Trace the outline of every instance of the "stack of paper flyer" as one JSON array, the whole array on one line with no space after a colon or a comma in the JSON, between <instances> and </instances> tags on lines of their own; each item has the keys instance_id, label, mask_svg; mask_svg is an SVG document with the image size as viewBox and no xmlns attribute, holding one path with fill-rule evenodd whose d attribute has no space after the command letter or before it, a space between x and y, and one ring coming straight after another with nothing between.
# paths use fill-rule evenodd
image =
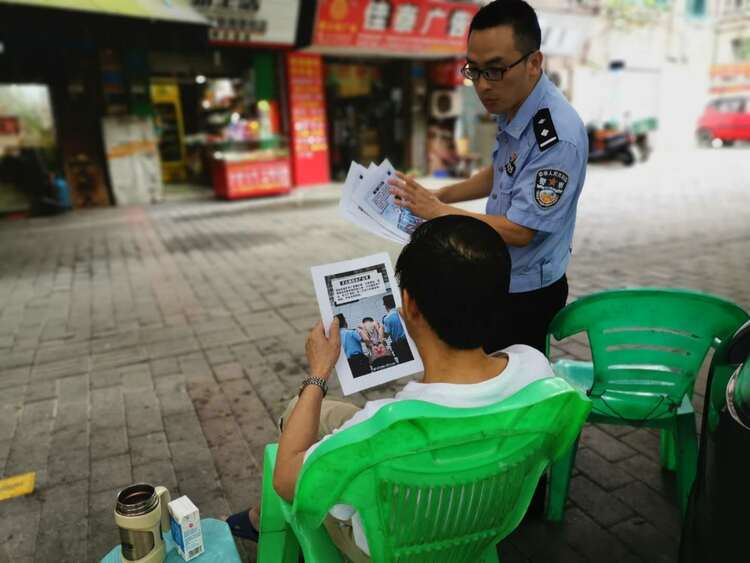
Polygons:
<instances>
[{"instance_id":1,"label":"stack of paper flyer","mask_svg":"<svg viewBox=\"0 0 750 563\"><path fill-rule=\"evenodd\" d=\"M400 207L394 203L395 197L390 191L389 179L395 176L395 170L387 158L379 166L372 163L367 168L356 162L351 163L344 186L340 203L340 211L343 216L358 226L374 234L405 245L410 239L412 232L425 220L414 215L410 210Z\"/></svg>"},{"instance_id":2,"label":"stack of paper flyer","mask_svg":"<svg viewBox=\"0 0 750 563\"><path fill-rule=\"evenodd\" d=\"M401 305L400 293L388 254L383 253L347 261L312 267L312 274L316 295L324 324L327 328L335 316L339 318L339 328L341 340L341 352L335 367L343 394L347 395L406 376L423 371L422 361L399 313Z\"/></svg>"}]
</instances>

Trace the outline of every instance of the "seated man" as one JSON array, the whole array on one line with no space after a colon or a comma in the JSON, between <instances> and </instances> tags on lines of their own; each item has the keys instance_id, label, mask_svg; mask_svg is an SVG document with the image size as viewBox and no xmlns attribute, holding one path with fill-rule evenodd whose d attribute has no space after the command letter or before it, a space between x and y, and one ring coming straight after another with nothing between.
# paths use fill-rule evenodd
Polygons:
<instances>
[{"instance_id":1,"label":"seated man","mask_svg":"<svg viewBox=\"0 0 750 563\"><path fill-rule=\"evenodd\" d=\"M509 253L500 235L481 220L463 216L444 216L421 224L402 251L396 265L403 303L402 318L425 364L422 382L409 382L394 398L368 401L362 410L347 402L324 398L328 379L340 353L339 321L334 318L327 338L320 322L309 334L306 345L311 379L304 380L298 398L293 400L282 418L282 430L274 474L274 488L282 498L292 501L299 472L308 455L331 433L357 424L371 417L384 405L401 400L423 400L450 407L478 407L498 402L537 380L554 375L543 353L524 345L513 345L490 356L484 353L482 344L508 294L511 267ZM336 505L325 522L334 543L353 561L369 561L369 551L359 516L352 508ZM228 521L234 535L257 539L258 510L232 515Z\"/></svg>"}]
</instances>

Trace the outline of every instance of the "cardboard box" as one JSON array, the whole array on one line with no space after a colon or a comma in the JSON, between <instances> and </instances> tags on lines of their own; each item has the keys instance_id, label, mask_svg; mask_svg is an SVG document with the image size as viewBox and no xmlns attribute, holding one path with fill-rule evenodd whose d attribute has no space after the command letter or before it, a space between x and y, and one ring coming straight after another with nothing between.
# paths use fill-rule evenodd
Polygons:
<instances>
[{"instance_id":1,"label":"cardboard box","mask_svg":"<svg viewBox=\"0 0 750 563\"><path fill-rule=\"evenodd\" d=\"M172 537L183 560L188 561L198 556L204 552L204 546L199 511L186 495L172 501L168 505Z\"/></svg>"}]
</instances>

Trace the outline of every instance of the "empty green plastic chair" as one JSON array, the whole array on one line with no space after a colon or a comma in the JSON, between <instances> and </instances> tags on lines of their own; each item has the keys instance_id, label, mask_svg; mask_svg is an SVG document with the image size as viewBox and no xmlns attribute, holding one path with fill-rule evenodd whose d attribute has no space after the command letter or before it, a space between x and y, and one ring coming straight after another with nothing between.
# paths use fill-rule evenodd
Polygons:
<instances>
[{"instance_id":1,"label":"empty green plastic chair","mask_svg":"<svg viewBox=\"0 0 750 563\"><path fill-rule=\"evenodd\" d=\"M322 523L332 505L341 503L353 506L361 516L373 562L437 562L465 563L497 562L496 544L515 528L525 512L542 471L575 440L590 408L589 400L561 378L550 378L532 383L505 400L486 407L468 409L450 408L419 401L396 402L380 409L373 418L335 434L318 447L301 468L292 505L277 496L271 484L278 445L267 445L265 452L258 563L297 563L300 547L307 563L335 563L343 560Z\"/></svg>"},{"instance_id":2,"label":"empty green plastic chair","mask_svg":"<svg viewBox=\"0 0 750 563\"><path fill-rule=\"evenodd\" d=\"M690 488L695 476L697 453L695 418L691 400L694 381L709 349L729 337L748 318L748 314L734 303L711 295L688 290L643 288L606 291L581 298L560 311L550 325L546 348L549 355L550 335L558 341L585 331L590 345L592 362L560 360L553 364L554 372L588 394L593 403L589 422L657 428L661 429L661 460L664 467L676 471L680 509L684 512ZM578 441L551 469L547 516L549 520L558 521L562 518Z\"/></svg>"}]
</instances>

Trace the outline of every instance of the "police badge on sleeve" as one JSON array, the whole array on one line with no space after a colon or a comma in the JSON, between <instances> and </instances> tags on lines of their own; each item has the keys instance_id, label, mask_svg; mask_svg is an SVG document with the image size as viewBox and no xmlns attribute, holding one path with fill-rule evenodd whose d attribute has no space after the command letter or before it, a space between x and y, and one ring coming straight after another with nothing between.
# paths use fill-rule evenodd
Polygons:
<instances>
[{"instance_id":1,"label":"police badge on sleeve","mask_svg":"<svg viewBox=\"0 0 750 563\"><path fill-rule=\"evenodd\" d=\"M535 199L538 205L543 208L549 208L558 203L568 183L569 179L568 175L561 171L552 169L544 169L537 172L535 184Z\"/></svg>"}]
</instances>

